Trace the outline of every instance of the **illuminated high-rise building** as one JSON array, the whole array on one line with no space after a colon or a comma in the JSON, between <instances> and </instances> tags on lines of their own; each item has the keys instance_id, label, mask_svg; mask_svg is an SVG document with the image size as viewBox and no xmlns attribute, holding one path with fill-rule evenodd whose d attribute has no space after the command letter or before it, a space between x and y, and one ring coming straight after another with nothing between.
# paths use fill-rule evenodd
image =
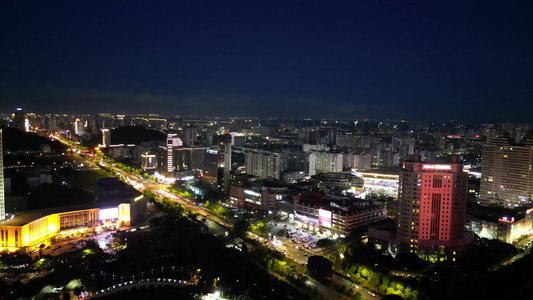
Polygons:
<instances>
[{"instance_id":1,"label":"illuminated high-rise building","mask_svg":"<svg viewBox=\"0 0 533 300\"><path fill-rule=\"evenodd\" d=\"M155 170L157 167L157 156L156 154L149 151L145 152L144 151L141 155L141 168L144 170Z\"/></svg>"},{"instance_id":2,"label":"illuminated high-rise building","mask_svg":"<svg viewBox=\"0 0 533 300\"><path fill-rule=\"evenodd\" d=\"M172 174L175 168L175 162L174 157L175 159L174 151L176 147L180 147L183 145L181 139L177 137L177 134L168 134L167 137L167 141L166 146L167 148L166 171Z\"/></svg>"},{"instance_id":3,"label":"illuminated high-rise building","mask_svg":"<svg viewBox=\"0 0 533 300\"><path fill-rule=\"evenodd\" d=\"M2 133L2 129L0 129L0 221L5 219L5 196L4 179L4 175L3 168L4 170L3 163L3 152Z\"/></svg>"},{"instance_id":4,"label":"illuminated high-rise building","mask_svg":"<svg viewBox=\"0 0 533 300\"><path fill-rule=\"evenodd\" d=\"M74 123L74 130L76 135L83 135L84 133L84 123L82 119L77 118Z\"/></svg>"},{"instance_id":5,"label":"illuminated high-rise building","mask_svg":"<svg viewBox=\"0 0 533 300\"><path fill-rule=\"evenodd\" d=\"M102 132L102 142L103 142L102 146L105 147L109 147L111 144L111 131L109 129L105 128L101 130Z\"/></svg>"},{"instance_id":6,"label":"illuminated high-rise building","mask_svg":"<svg viewBox=\"0 0 533 300\"><path fill-rule=\"evenodd\" d=\"M468 174L463 171L463 165L456 162L445 164L430 164L421 162L416 154L414 160L403 162L403 168L400 174L399 200L399 216L397 232L398 245L400 252L414 254L428 261L454 261L473 240L473 236L465 233L465 228Z\"/></svg>"},{"instance_id":7,"label":"illuminated high-rise building","mask_svg":"<svg viewBox=\"0 0 533 300\"><path fill-rule=\"evenodd\" d=\"M230 186L230 174L232 161L231 158L232 150L232 146L230 145L226 145L225 144L224 149L223 163L224 161L223 168L222 184L221 193L223 194L229 194Z\"/></svg>"},{"instance_id":8,"label":"illuminated high-rise building","mask_svg":"<svg viewBox=\"0 0 533 300\"><path fill-rule=\"evenodd\" d=\"M48 118L48 129L53 132L55 132L59 131L58 123L57 121L57 117L54 115L49 115Z\"/></svg>"},{"instance_id":9,"label":"illuminated high-rise building","mask_svg":"<svg viewBox=\"0 0 533 300\"><path fill-rule=\"evenodd\" d=\"M269 178L280 179L281 174L283 170L283 159L279 153L275 153L266 151L246 151L245 154L245 161L246 173L264 178Z\"/></svg>"},{"instance_id":10,"label":"illuminated high-rise building","mask_svg":"<svg viewBox=\"0 0 533 300\"><path fill-rule=\"evenodd\" d=\"M478 201L481 205L487 206L491 204L508 207L526 206L531 204L533 196L533 139L529 139L523 144L519 144L511 143L508 138L502 137L497 137L484 144L482 155L483 154L480 190Z\"/></svg>"},{"instance_id":11,"label":"illuminated high-rise building","mask_svg":"<svg viewBox=\"0 0 533 300\"><path fill-rule=\"evenodd\" d=\"M198 128L196 127L187 127L186 129L185 127L184 140L184 145L188 147L196 145L196 141L198 133Z\"/></svg>"},{"instance_id":12,"label":"illuminated high-rise building","mask_svg":"<svg viewBox=\"0 0 533 300\"><path fill-rule=\"evenodd\" d=\"M16 109L16 110L12 115L12 127L16 128L22 131L25 131L25 114L22 109L20 107Z\"/></svg>"}]
</instances>

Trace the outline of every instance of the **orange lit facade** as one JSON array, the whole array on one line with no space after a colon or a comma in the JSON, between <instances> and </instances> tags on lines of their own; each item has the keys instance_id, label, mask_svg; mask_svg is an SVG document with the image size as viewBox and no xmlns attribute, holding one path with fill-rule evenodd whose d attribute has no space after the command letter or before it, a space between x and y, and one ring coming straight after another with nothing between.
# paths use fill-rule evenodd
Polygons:
<instances>
[{"instance_id":1,"label":"orange lit facade","mask_svg":"<svg viewBox=\"0 0 533 300\"><path fill-rule=\"evenodd\" d=\"M90 230L97 231L102 227L109 229L117 229L121 227L127 227L138 220L145 213L146 203L145 199L142 197L131 203L121 203L117 205L83 209L77 210L66 210L69 208L50 210L21 212L14 218L0 223L0 251L6 250L11 252L19 250L22 252L38 249L41 244L49 245L52 237L63 234L70 234Z\"/></svg>"},{"instance_id":2,"label":"orange lit facade","mask_svg":"<svg viewBox=\"0 0 533 300\"><path fill-rule=\"evenodd\" d=\"M468 173L464 172L462 164L457 163L443 164L428 164L417 161L404 162L400 177L399 198L399 207L400 213L397 232L399 251L414 254L428 261L434 262L447 260L454 261L472 241L473 237L465 234L465 229Z\"/></svg>"}]
</instances>

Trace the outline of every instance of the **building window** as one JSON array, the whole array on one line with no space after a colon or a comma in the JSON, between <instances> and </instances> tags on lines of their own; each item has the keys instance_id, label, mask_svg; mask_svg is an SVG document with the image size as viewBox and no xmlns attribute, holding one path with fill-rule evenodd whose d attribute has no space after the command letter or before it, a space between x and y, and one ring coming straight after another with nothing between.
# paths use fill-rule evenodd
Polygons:
<instances>
[{"instance_id":1,"label":"building window","mask_svg":"<svg viewBox=\"0 0 533 300\"><path fill-rule=\"evenodd\" d=\"M433 176L433 188L441 188L442 186L442 175L437 175Z\"/></svg>"}]
</instances>

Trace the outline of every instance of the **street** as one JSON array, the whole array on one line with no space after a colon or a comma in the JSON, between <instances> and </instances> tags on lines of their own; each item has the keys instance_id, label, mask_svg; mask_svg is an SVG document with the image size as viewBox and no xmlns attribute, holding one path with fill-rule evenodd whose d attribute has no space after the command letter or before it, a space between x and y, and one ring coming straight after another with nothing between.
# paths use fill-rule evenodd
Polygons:
<instances>
[{"instance_id":1,"label":"street","mask_svg":"<svg viewBox=\"0 0 533 300\"><path fill-rule=\"evenodd\" d=\"M161 197L165 197L181 203L185 208L195 212L209 220L209 224L206 224L209 229L210 233L220 237L224 236L229 228L233 226L226 221L214 215L207 210L188 199L178 196L167 191L169 185L154 183L148 180L144 179L139 175L132 175L125 172L114 166L104 162L98 162L99 165L112 168L120 177L140 191L151 190ZM279 224L272 224L271 232L276 233L275 231L283 228L289 231L290 238L280 238L274 237L266 242L268 247L280 251L288 258L301 265L306 265L309 256L324 254L315 248L316 242L320 237L318 234L312 233L300 228L296 228L289 222L279 222ZM305 284L311 287L316 288L318 292L328 299L348 299L347 297L309 277ZM363 298L371 300L380 299L371 292L360 289L351 282L345 279L333 276L332 281L339 285L344 285L345 290L352 289L354 293L360 293ZM263 242L264 239L252 233L250 236ZM97 164L84 157L91 164L95 165Z\"/></svg>"}]
</instances>

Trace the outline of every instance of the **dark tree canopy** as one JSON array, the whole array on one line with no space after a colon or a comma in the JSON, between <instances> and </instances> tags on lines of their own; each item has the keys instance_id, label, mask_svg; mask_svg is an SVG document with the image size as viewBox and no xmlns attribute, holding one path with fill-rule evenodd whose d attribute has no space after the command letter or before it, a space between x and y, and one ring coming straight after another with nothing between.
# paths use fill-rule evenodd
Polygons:
<instances>
[{"instance_id":1,"label":"dark tree canopy","mask_svg":"<svg viewBox=\"0 0 533 300\"><path fill-rule=\"evenodd\" d=\"M14 151L25 150L40 150L40 146L44 144L50 145L52 151L59 151L65 148L59 142L55 141L54 142L47 138L30 132L24 132L17 129L7 127L9 128L2 128L2 138L3 146L4 150L10 150Z\"/></svg>"},{"instance_id":2,"label":"dark tree canopy","mask_svg":"<svg viewBox=\"0 0 533 300\"><path fill-rule=\"evenodd\" d=\"M331 276L332 272L332 262L322 256L311 256L308 258L308 262L307 267L312 276L316 278L326 278Z\"/></svg>"},{"instance_id":3,"label":"dark tree canopy","mask_svg":"<svg viewBox=\"0 0 533 300\"><path fill-rule=\"evenodd\" d=\"M93 200L93 197L84 191L78 188L72 188L65 185L57 184L51 184L45 183L35 189L35 190L28 198L28 206L30 210L40 209L52 207L57 207L87 203Z\"/></svg>"},{"instance_id":4,"label":"dark tree canopy","mask_svg":"<svg viewBox=\"0 0 533 300\"><path fill-rule=\"evenodd\" d=\"M283 228L279 229L276 233L276 236L281 237L286 237L288 232L287 229Z\"/></svg>"},{"instance_id":5,"label":"dark tree canopy","mask_svg":"<svg viewBox=\"0 0 533 300\"><path fill-rule=\"evenodd\" d=\"M240 237L245 236L248 231L250 230L251 226L249 222L244 220L239 220L234 224L234 228L233 229L235 234Z\"/></svg>"},{"instance_id":6,"label":"dark tree canopy","mask_svg":"<svg viewBox=\"0 0 533 300\"><path fill-rule=\"evenodd\" d=\"M335 242L333 240L329 239L321 239L317 241L316 246L322 248L330 248L334 246L335 244Z\"/></svg>"},{"instance_id":7,"label":"dark tree canopy","mask_svg":"<svg viewBox=\"0 0 533 300\"><path fill-rule=\"evenodd\" d=\"M397 295L392 294L391 295L387 295L381 299L385 300L403 300L403 298L402 297Z\"/></svg>"},{"instance_id":8,"label":"dark tree canopy","mask_svg":"<svg viewBox=\"0 0 533 300\"><path fill-rule=\"evenodd\" d=\"M156 130L148 129L144 127L140 126L130 126L126 127L120 127L116 128L111 131L111 144L139 144L142 142L156 140L161 141L165 141L165 135L161 132ZM90 148L96 147L102 140L102 135L101 133L94 136L83 144Z\"/></svg>"}]
</instances>

